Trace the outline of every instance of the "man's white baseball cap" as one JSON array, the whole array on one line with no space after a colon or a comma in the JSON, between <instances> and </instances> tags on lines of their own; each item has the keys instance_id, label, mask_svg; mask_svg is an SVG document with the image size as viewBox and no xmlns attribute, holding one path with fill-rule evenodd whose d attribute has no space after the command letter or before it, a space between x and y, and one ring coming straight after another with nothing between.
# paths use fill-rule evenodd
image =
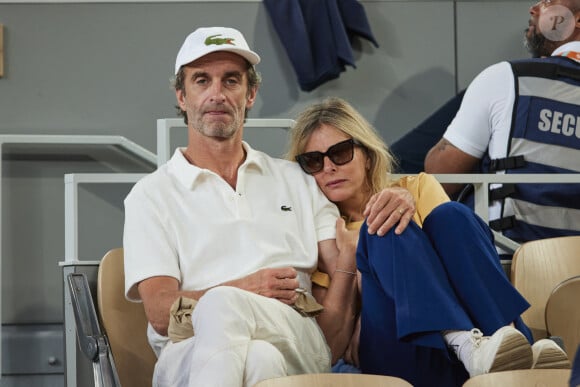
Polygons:
<instances>
[{"instance_id":1,"label":"man's white baseball cap","mask_svg":"<svg viewBox=\"0 0 580 387\"><path fill-rule=\"evenodd\" d=\"M187 64L210 53L220 51L226 51L235 53L245 58L250 64L255 65L259 63L260 59L259 55L249 49L249 47L243 35L236 29L224 27L206 27L197 29L189 35L188 35L178 53L175 64L175 74L177 74L182 66Z\"/></svg>"}]
</instances>

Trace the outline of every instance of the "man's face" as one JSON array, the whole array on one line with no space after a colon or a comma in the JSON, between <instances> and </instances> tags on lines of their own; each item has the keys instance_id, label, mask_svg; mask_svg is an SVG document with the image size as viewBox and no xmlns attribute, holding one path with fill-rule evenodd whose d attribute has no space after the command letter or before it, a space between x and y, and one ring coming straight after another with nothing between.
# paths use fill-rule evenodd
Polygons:
<instances>
[{"instance_id":1,"label":"man's face","mask_svg":"<svg viewBox=\"0 0 580 387\"><path fill-rule=\"evenodd\" d=\"M541 57L550 56L556 48L567 41L574 32L576 23L573 11L576 11L576 0L540 0L530 8L530 13L529 26L526 30L525 39L525 46L533 57Z\"/></svg>"},{"instance_id":2,"label":"man's face","mask_svg":"<svg viewBox=\"0 0 580 387\"><path fill-rule=\"evenodd\" d=\"M176 95L179 106L187 115L189 124L200 133L205 136L224 139L232 138L242 127L245 117L245 111L253 106L257 90L248 91L247 62L239 55L227 52L215 52L198 59L184 67L184 91L176 90Z\"/></svg>"}]
</instances>

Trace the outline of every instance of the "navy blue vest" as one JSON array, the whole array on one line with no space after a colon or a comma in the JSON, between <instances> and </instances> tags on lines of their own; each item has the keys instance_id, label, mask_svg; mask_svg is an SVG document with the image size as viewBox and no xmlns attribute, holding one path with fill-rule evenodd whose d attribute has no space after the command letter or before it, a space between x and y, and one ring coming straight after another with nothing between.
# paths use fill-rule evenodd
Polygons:
<instances>
[{"instance_id":1,"label":"navy blue vest","mask_svg":"<svg viewBox=\"0 0 580 387\"><path fill-rule=\"evenodd\" d=\"M552 57L510 62L514 74L515 84L515 98L510 135L507 145L506 159L484 160L482 168L484 172L527 173L580 173L580 64L566 57ZM580 184L565 184L504 184L501 188L490 191L490 201L499 200L501 204L501 218L489 221L491 227L518 242L568 235L580 235Z\"/></svg>"}]
</instances>

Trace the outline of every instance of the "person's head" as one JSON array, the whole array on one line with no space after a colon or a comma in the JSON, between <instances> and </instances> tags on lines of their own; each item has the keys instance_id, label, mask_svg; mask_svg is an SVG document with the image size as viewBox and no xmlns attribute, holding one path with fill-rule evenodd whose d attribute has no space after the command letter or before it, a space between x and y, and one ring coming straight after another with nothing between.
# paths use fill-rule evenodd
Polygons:
<instances>
[{"instance_id":1,"label":"person's head","mask_svg":"<svg viewBox=\"0 0 580 387\"><path fill-rule=\"evenodd\" d=\"M524 43L532 57L545 57L550 56L555 49L562 45L571 41L580 41L580 0L541 0L530 7L530 11L529 27L526 29Z\"/></svg>"},{"instance_id":2,"label":"person's head","mask_svg":"<svg viewBox=\"0 0 580 387\"><path fill-rule=\"evenodd\" d=\"M177 55L175 65L175 78L173 82L178 104L176 108L179 115L183 117L187 125L191 120L195 129L201 129L204 113L213 111L233 115L235 125L242 124L247 116L248 111L253 105L261 79L254 66L260 62L260 57L250 49L243 35L233 28L217 27L199 28L187 36ZM237 110L241 106L243 115L239 116Z\"/></svg>"},{"instance_id":3,"label":"person's head","mask_svg":"<svg viewBox=\"0 0 580 387\"><path fill-rule=\"evenodd\" d=\"M300 113L291 131L291 140L286 157L290 160L298 161L304 171L313 175L324 194L337 205L344 216L347 207L360 212L370 196L388 186L394 160L386 145L372 125L355 109L347 102L339 98L330 98L310 106Z\"/></svg>"}]
</instances>

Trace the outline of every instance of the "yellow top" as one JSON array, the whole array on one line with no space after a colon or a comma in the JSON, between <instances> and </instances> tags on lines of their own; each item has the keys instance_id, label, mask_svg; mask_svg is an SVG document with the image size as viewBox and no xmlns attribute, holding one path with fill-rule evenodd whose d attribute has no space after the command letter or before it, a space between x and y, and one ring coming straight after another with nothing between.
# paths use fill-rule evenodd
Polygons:
<instances>
[{"instance_id":1,"label":"yellow top","mask_svg":"<svg viewBox=\"0 0 580 387\"><path fill-rule=\"evenodd\" d=\"M418 225L422 227L423 222L433 209L439 205L450 200L440 183L431 175L422 172L417 175L403 177L396 181L393 185L407 189L412 195L416 204L416 212L413 219Z\"/></svg>"},{"instance_id":2,"label":"yellow top","mask_svg":"<svg viewBox=\"0 0 580 387\"><path fill-rule=\"evenodd\" d=\"M401 187L407 189L413 196L416 206L416 211L413 217L413 221L421 227L425 219L434 208L441 204L450 200L439 182L431 175L422 172L417 175L405 176L396 181L391 185L394 187ZM328 288L330 282L330 278L328 274L316 270L311 277L313 283L323 287ZM362 225L363 221L357 221L346 224L348 230L359 229Z\"/></svg>"}]
</instances>

